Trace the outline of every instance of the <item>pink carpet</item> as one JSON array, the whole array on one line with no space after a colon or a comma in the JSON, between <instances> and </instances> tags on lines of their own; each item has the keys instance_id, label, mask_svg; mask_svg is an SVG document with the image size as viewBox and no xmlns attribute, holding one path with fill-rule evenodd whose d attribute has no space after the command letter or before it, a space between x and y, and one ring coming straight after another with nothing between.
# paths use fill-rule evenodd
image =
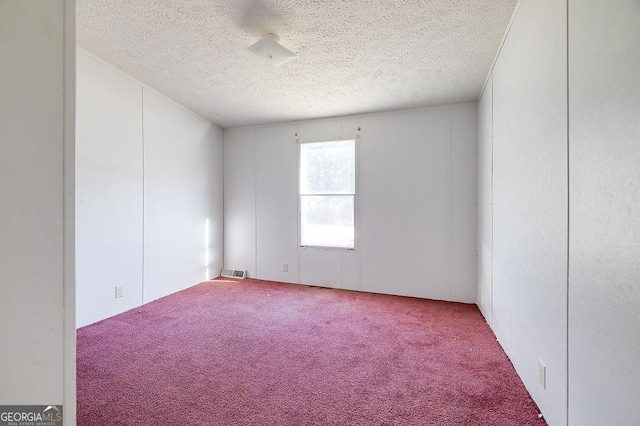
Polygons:
<instances>
[{"instance_id":1,"label":"pink carpet","mask_svg":"<svg viewBox=\"0 0 640 426\"><path fill-rule=\"evenodd\" d=\"M243 281L212 280L77 331L77 417L79 425L513 425L545 425L538 410L476 306L462 304L319 288L247 279Z\"/></svg>"}]
</instances>

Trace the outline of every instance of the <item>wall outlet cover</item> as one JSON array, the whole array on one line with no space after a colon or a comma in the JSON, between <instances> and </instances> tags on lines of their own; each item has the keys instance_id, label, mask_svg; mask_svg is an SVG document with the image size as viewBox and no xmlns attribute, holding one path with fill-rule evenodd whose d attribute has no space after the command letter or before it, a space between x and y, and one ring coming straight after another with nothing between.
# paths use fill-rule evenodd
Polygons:
<instances>
[{"instance_id":1,"label":"wall outlet cover","mask_svg":"<svg viewBox=\"0 0 640 426\"><path fill-rule=\"evenodd\" d=\"M543 362L543 361L539 359L538 372L538 378L539 382L543 388L544 389L546 389L546 366Z\"/></svg>"}]
</instances>

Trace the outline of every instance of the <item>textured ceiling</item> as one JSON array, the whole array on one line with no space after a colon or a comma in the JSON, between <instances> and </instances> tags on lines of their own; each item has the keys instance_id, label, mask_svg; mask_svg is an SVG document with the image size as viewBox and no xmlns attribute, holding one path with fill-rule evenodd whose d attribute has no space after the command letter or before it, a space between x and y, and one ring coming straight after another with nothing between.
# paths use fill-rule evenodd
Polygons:
<instances>
[{"instance_id":1,"label":"textured ceiling","mask_svg":"<svg viewBox=\"0 0 640 426\"><path fill-rule=\"evenodd\" d=\"M355 114L472 101L477 99L517 0L180 0L77 0L77 39L80 46L221 126L230 127ZM282 45L298 54L297 58L276 69L245 49L266 33L277 33Z\"/></svg>"}]
</instances>

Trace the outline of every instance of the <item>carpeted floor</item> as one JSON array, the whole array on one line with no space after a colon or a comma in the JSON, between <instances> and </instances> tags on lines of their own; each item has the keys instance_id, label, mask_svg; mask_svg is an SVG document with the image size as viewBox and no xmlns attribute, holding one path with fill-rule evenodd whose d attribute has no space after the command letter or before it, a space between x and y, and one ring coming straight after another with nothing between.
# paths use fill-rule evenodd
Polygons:
<instances>
[{"instance_id":1,"label":"carpeted floor","mask_svg":"<svg viewBox=\"0 0 640 426\"><path fill-rule=\"evenodd\" d=\"M471 305L319 288L247 279L243 281L213 280L81 329L77 332L77 417L79 425L507 425L545 425L536 406L475 305Z\"/></svg>"}]
</instances>

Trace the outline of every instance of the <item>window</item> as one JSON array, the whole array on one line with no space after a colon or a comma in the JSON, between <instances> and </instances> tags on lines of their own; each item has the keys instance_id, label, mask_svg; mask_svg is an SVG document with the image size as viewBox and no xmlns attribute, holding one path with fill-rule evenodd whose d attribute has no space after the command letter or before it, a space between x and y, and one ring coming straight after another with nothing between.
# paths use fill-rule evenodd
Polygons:
<instances>
[{"instance_id":1,"label":"window","mask_svg":"<svg viewBox=\"0 0 640 426\"><path fill-rule=\"evenodd\" d=\"M300 144L300 200L301 246L316 246L355 249L355 229L356 151L356 140L341 141L305 143Z\"/></svg>"}]
</instances>

